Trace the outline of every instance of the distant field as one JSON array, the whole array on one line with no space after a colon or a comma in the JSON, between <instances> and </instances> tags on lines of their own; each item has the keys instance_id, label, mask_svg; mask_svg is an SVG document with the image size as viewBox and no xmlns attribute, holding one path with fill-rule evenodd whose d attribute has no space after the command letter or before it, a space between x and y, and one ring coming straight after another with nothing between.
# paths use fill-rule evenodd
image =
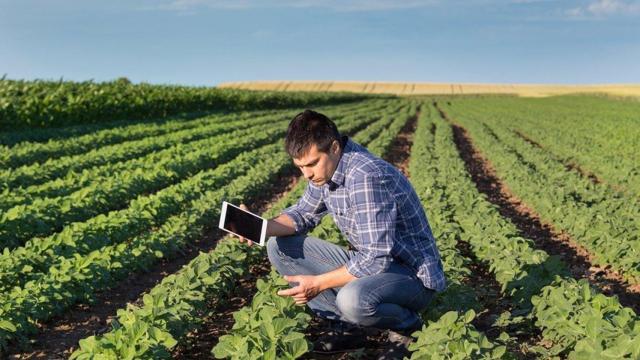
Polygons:
<instances>
[{"instance_id":1,"label":"distant field","mask_svg":"<svg viewBox=\"0 0 640 360\"><path fill-rule=\"evenodd\" d=\"M640 84L574 85L547 85L525 84L472 84L438 83L364 82L305 81L252 81L248 82L227 82L217 86L221 88L230 88L254 90L299 91L341 91L383 94L409 95L434 94L456 95L463 94L514 94L525 97L541 97L574 93L602 93L619 96L640 96Z\"/></svg>"},{"instance_id":2,"label":"distant field","mask_svg":"<svg viewBox=\"0 0 640 360\"><path fill-rule=\"evenodd\" d=\"M246 91L128 84L125 80L101 84L5 81L0 90L0 166L0 359L184 359L223 358L235 360L316 358L311 342L326 331L321 321L276 292L289 285L271 268L263 246L248 247L216 229L222 200L243 204L269 218L298 201L308 185L282 147L289 121L303 108L312 107L333 119L341 132L406 173L423 205L439 249L448 285L420 315L426 323L411 346L410 359L640 359L640 107L640 101L606 96L572 95L542 97L429 95L419 96L371 96L363 93ZM310 234L346 248L350 244L329 215ZM362 359L376 358L387 346L384 337L370 335L367 347L355 352ZM381 92L392 84L368 83L366 92ZM314 90L344 90L327 82ZM346 355L340 354L323 359L344 360ZM293 90L284 81L279 89Z\"/></svg>"}]
</instances>

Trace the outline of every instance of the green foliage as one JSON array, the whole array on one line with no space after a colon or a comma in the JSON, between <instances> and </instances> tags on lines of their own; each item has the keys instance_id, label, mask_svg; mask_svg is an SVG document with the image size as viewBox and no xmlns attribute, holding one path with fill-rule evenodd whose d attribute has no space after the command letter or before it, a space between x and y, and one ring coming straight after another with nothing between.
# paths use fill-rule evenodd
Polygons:
<instances>
[{"instance_id":1,"label":"green foliage","mask_svg":"<svg viewBox=\"0 0 640 360\"><path fill-rule=\"evenodd\" d=\"M216 358L245 359L277 359L294 359L301 356L310 349L310 345L304 337L303 331L307 326L310 319L309 315L296 309L296 305L292 298L279 296L275 293L289 284L273 270L267 281L259 279L257 283L258 294L253 298L251 305L243 308L233 314L235 322L230 335L223 335L212 351Z\"/></svg>"},{"instance_id":2,"label":"green foliage","mask_svg":"<svg viewBox=\"0 0 640 360\"><path fill-rule=\"evenodd\" d=\"M576 281L572 279L566 280L558 279L553 285L543 288L541 293L532 299L537 320L535 324L544 329L543 336L553 342L554 346L549 349L539 349L541 353L555 355L568 353L570 359L601 358L631 358L636 359L640 357L640 319L631 309L622 307L616 298L596 293L586 280Z\"/></svg>"},{"instance_id":3,"label":"green foliage","mask_svg":"<svg viewBox=\"0 0 640 360\"><path fill-rule=\"evenodd\" d=\"M62 81L41 81L10 80L2 78L0 84L0 130L23 128L54 127L127 119L145 119L163 117L186 111L193 112L197 111L265 109L326 104L361 100L369 96L352 93L337 93L253 91L232 89L221 89L210 87L193 87L164 85L136 84L121 80L99 83L91 81L80 82Z\"/></svg>"},{"instance_id":4,"label":"green foliage","mask_svg":"<svg viewBox=\"0 0 640 360\"><path fill-rule=\"evenodd\" d=\"M513 131L513 127L521 127L519 120L524 115L511 104L514 100L506 100L506 107L482 103L475 100L462 100L447 108L453 118L467 128L476 145L491 162L499 176L512 192L530 206L539 214L543 222L550 222L559 230L565 231L594 255L597 264L611 266L633 284L640 282L640 204L635 197L630 197L603 183L594 183L586 177L570 169L569 164L564 162L547 149L532 144ZM626 130L616 129L617 136L609 139L598 139L599 143L610 141L624 147L620 156L607 157L607 162L625 167L627 171L616 170L625 176L636 173L637 163L620 165L635 157L625 152L627 148L638 148L635 139L630 133L638 132L628 121L620 119L621 123L627 124ZM608 114L614 118L605 125L596 125L607 128L618 127L616 113L608 110ZM625 108L610 100L610 105L624 117ZM589 127L587 137L602 137ZM563 135L569 140L575 135ZM638 105L633 103L625 104L630 107ZM536 121L544 116L535 115ZM571 128L578 128L584 125L576 125ZM601 106L598 111L606 112ZM598 124L606 123L597 119ZM592 106L584 104L588 109ZM577 154L581 151L574 149ZM525 129L530 130L531 125Z\"/></svg>"},{"instance_id":5,"label":"green foliage","mask_svg":"<svg viewBox=\"0 0 640 360\"><path fill-rule=\"evenodd\" d=\"M468 267L472 261L462 255L458 249L458 241L473 230L464 226L463 221L483 214L467 213L479 205L483 205L460 163L452 141L450 129L438 116L434 108L430 106L422 106L414 138L409 166L412 183L425 208L437 242L448 284L447 289L436 296L422 317L433 320L421 331L415 334L418 338L410 347L413 359L466 359L470 358L485 359L501 358L505 356L505 347L488 340L484 334L478 332L470 322L475 318L475 310L480 310L483 306L477 301L474 289L467 285L471 271ZM459 312L466 314L459 316Z\"/></svg>"},{"instance_id":6,"label":"green foliage","mask_svg":"<svg viewBox=\"0 0 640 360\"><path fill-rule=\"evenodd\" d=\"M190 289L198 290L195 297L185 294L152 290L152 294L156 291L164 297L176 296L175 302L186 311L177 313L164 320L156 318L141 318L137 315L163 314L164 303L155 301L146 301L141 310L129 309L126 314L121 311L112 331L94 340L87 339L86 348L82 348L73 356L82 357L103 356L114 348L133 349L129 354L117 353L116 357L135 353L138 358L163 358L173 342L161 343L151 335L138 337L130 341L121 329L125 318L144 322L148 329L157 328L169 334L178 341L189 331L198 326L203 305L194 306L188 305L195 301L200 301L200 293L214 299L222 299L231 291L234 282L248 267L250 263L263 256L259 247L248 248L232 239L222 241L211 254L215 254L216 259L227 257L236 260L236 265L222 283L227 285L211 290L211 286L220 280L201 280L200 276L188 278L181 284ZM243 160L253 168L243 176L237 178L234 184L212 191L207 191L198 201L192 202L185 213L172 217L162 226L161 230L149 233L153 240L141 236L139 243L136 238L128 247L135 250L137 245L169 241L173 246L170 250L176 251L188 241L201 234L212 218L216 218L220 200L224 199L234 202L247 201L274 181L274 176L290 164L290 159L283 153L278 144L272 144L273 150L268 152L248 153L240 156L249 156L253 161ZM294 334L279 336L283 332L289 334L292 324L275 322L276 328L266 327L263 331L269 341L276 339L285 354L296 357L307 350L305 340ZM158 255L157 251L149 252L142 251L134 253L133 250L119 256L110 253L110 247L105 247L102 252L106 251L112 261L117 259L124 270L111 269L109 276L122 276L147 260L155 259ZM342 131L348 132L361 128L376 118L375 111L371 114L363 107L363 114L355 117L346 116L338 121ZM226 243L243 250L239 253L228 249ZM284 198L280 205L276 205L271 211L285 206L287 202ZM208 290L199 291L200 282L204 282ZM226 172L236 168L239 164L230 164ZM206 273L207 266L196 267L201 272ZM300 314L299 323L306 318ZM276 308L282 308L283 304L276 304ZM130 327L136 323L132 321ZM92 346L97 342L99 346Z\"/></svg>"},{"instance_id":7,"label":"green foliage","mask_svg":"<svg viewBox=\"0 0 640 360\"><path fill-rule=\"evenodd\" d=\"M462 315L453 311L444 314L435 322L430 322L420 331L416 333L418 340L409 346L412 360L425 359L453 359L457 360L476 359L500 359L509 358L504 345L499 345L487 339L485 335L477 331L471 323L476 314L472 309Z\"/></svg>"},{"instance_id":8,"label":"green foliage","mask_svg":"<svg viewBox=\"0 0 640 360\"><path fill-rule=\"evenodd\" d=\"M91 359L95 358L118 359L148 359L171 358L170 350L177 344L177 339L198 326L207 299L214 299L230 292L234 285L235 279L246 271L247 257L241 244L232 239L227 239L219 244L214 252L202 253L177 273L166 278L148 294L143 296L141 306L129 304L126 310L119 310L117 318L113 325L114 330L102 336L97 337L93 336L79 341L80 348L71 355L70 359Z\"/></svg>"},{"instance_id":9,"label":"green foliage","mask_svg":"<svg viewBox=\"0 0 640 360\"><path fill-rule=\"evenodd\" d=\"M305 307L298 306L289 298L282 298L275 293L286 284L278 274L273 270L267 282L258 281L258 291L254 298L250 307L245 307L234 313L235 324L229 335L223 336L218 344L213 348L212 352L216 358L247 359L263 358L276 359L293 359L301 356L310 349L306 341L302 336L302 332L308 325L309 317L305 312ZM400 111L401 116L397 116L398 109L385 110L390 115L382 116L380 120L353 136L353 140L365 146L374 154L381 155L388 149L395 136L385 136L385 140L376 141L374 134L382 128L386 126L397 134L416 108L410 107ZM326 217L313 231L311 234L345 247L347 242L335 225L330 217ZM272 214L284 208L285 204L289 204L303 193L306 183L301 182L288 196L280 201L274 208ZM271 319L272 323L277 323L278 327L271 330L271 326L263 324L265 319ZM267 313L264 317L258 309L267 308Z\"/></svg>"},{"instance_id":10,"label":"green foliage","mask_svg":"<svg viewBox=\"0 0 640 360\"><path fill-rule=\"evenodd\" d=\"M625 357L637 358L636 347L640 326L637 325L638 317L631 309L622 307L616 298L598 294L584 281L577 282L568 275L564 265L557 259L533 248L531 241L520 237L512 224L503 219L495 209L476 195L470 194L461 204L452 206L458 211L457 221L465 232L461 237L470 243L478 257L488 262L504 292L512 297L519 308L513 312L535 319L535 325L542 328L544 339L552 345L549 349L539 346L532 349L544 358L560 355L572 358L605 358L614 354L621 354ZM508 187L535 204L551 204L564 198L549 193L556 186L550 186L545 170L550 162L538 161L529 153L515 151L511 146L499 142L506 130L498 127L487 127L474 112L459 102L455 102L448 107L455 121L463 120L474 142L484 154L488 154L500 177L506 180ZM564 207L555 207L551 212L561 225L567 221L575 221L581 206L574 199ZM458 168L456 177L449 177L449 181L456 190L450 198L463 193L459 190L468 187L464 168L459 160L448 163L447 168ZM450 126L438 119L446 129L448 144L453 142ZM516 315L511 319L497 319L507 324L519 319ZM573 183L573 191L579 191L578 183ZM602 215L590 219L597 221L603 220ZM440 165L441 172L447 172L444 165ZM442 130L439 125L436 129L436 136ZM565 186L554 180L553 185ZM567 174L564 168L561 173Z\"/></svg>"},{"instance_id":11,"label":"green foliage","mask_svg":"<svg viewBox=\"0 0 640 360\"><path fill-rule=\"evenodd\" d=\"M0 246L12 248L23 243L32 238L47 236L74 222L81 222L103 213L121 208L137 196L165 188L164 194L171 189L171 185L199 171L204 171L232 160L250 149L273 143L283 136L286 125L282 122L274 122L258 134L254 135L256 128L234 131L188 145L174 147L183 149L183 158L164 158L164 162L148 163L146 167L152 169L136 168L119 176L111 176L102 182L96 182L69 195L55 198L35 199L31 204L17 205L0 216ZM165 201L162 205L171 206L173 202ZM162 138L156 138L158 142L163 142ZM123 148L120 152L129 154ZM99 158L104 159L101 155L95 155Z\"/></svg>"},{"instance_id":12,"label":"green foliage","mask_svg":"<svg viewBox=\"0 0 640 360\"><path fill-rule=\"evenodd\" d=\"M614 190L623 192L625 196L631 200L637 199L640 194L640 172L637 156L640 151L640 143L636 140L640 135L640 129L637 123L637 114L640 110L640 104L636 101L617 101L610 98L591 96L560 96L545 98L516 98L490 99L455 101L455 107L478 118L510 131L514 135L521 134L541 146L541 151L551 162L580 167L586 174L594 174Z\"/></svg>"}]
</instances>

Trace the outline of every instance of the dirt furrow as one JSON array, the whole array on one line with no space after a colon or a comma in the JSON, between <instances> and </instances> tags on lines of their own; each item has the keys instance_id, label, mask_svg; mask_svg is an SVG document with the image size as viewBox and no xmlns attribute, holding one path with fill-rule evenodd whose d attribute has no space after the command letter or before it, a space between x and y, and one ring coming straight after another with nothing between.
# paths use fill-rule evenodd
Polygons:
<instances>
[{"instance_id":1,"label":"dirt furrow","mask_svg":"<svg viewBox=\"0 0 640 360\"><path fill-rule=\"evenodd\" d=\"M411 147L413 143L413 135L415 132L417 125L417 120L420 115L419 108L414 116L410 118L393 141L389 151L383 159L395 166L409 179L410 176L408 167Z\"/></svg>"},{"instance_id":2,"label":"dirt furrow","mask_svg":"<svg viewBox=\"0 0 640 360\"><path fill-rule=\"evenodd\" d=\"M92 335L96 335L111 331L110 323L116 315L117 310L126 307L126 303L134 303L155 286L165 277L177 271L200 253L213 250L217 242L226 234L215 227L208 229L202 238L185 249L183 253L171 259L165 259L151 268L148 272L133 274L114 288L96 294L95 299L91 305L79 304L71 308L63 315L41 325L38 334L33 339L29 350L24 351L18 348L11 349L9 359L66 359L76 348L79 340ZM263 211L290 189L297 181L300 172L291 167L280 176L277 184L250 205L252 210Z\"/></svg>"},{"instance_id":3,"label":"dirt furrow","mask_svg":"<svg viewBox=\"0 0 640 360\"><path fill-rule=\"evenodd\" d=\"M180 343L174 350L172 354L174 359L188 359L211 358L211 350L218 342L218 338L228 333L234 323L233 313L250 303L257 290L255 286L257 279L266 277L270 271L270 266L265 252L262 260L251 266L248 274L237 280L234 293L227 299L213 299L209 307L210 313L204 318L200 328L188 334L184 343ZM278 183L267 193L272 197L266 196L249 205L251 211L259 214L266 211L295 187L300 180L299 171L295 170L285 176L280 177Z\"/></svg>"},{"instance_id":4,"label":"dirt furrow","mask_svg":"<svg viewBox=\"0 0 640 360\"><path fill-rule=\"evenodd\" d=\"M560 163L564 166L566 170L571 171L577 172L581 176L589 180L594 184L600 184L604 182L597 177L594 173L584 170L581 166L574 162L569 162L562 159L553 154L547 149L539 143L526 135L522 132L518 130L512 130L517 136L521 138L525 141L533 146L538 148L546 152L552 158Z\"/></svg>"},{"instance_id":5,"label":"dirt furrow","mask_svg":"<svg viewBox=\"0 0 640 360\"><path fill-rule=\"evenodd\" d=\"M264 259L251 267L249 274L238 281L236 290L229 300L223 304L215 302L209 306L215 312L208 315L199 329L187 335L186 342L177 346L172 355L175 359L210 358L211 349L218 343L218 339L229 332L235 322L233 313L250 304L257 291L255 285L258 278L263 278L269 275L271 267L265 252ZM258 214L266 211L281 198L285 196L302 179L296 169L297 175L280 180L288 184L282 191L278 191L275 196L258 205ZM364 129L366 124L353 130L352 134Z\"/></svg>"},{"instance_id":6,"label":"dirt furrow","mask_svg":"<svg viewBox=\"0 0 640 360\"><path fill-rule=\"evenodd\" d=\"M182 253L171 259L164 259L144 273L133 274L111 289L95 294L93 304L77 304L70 308L62 315L54 318L40 325L38 334L31 339L26 349L15 344L8 349L9 359L65 359L76 349L79 340L92 335L97 335L110 331L110 324L118 309L126 307L126 303L134 303L140 299L143 294L153 288L165 277L177 271L200 253L210 251L215 248L216 242L226 235L213 224L198 241L187 246ZM280 175L278 183L250 204L252 210L261 212L266 210L296 184L300 175L298 170L292 167ZM253 287L255 283L245 279L240 282L238 294L244 293L242 288ZM355 133L365 128L369 123L365 123L351 130ZM263 267L258 266L252 269L258 271L257 276ZM214 326L211 332L219 331ZM227 308L223 311L234 312ZM243 306L235 304L237 309ZM236 300L232 299L230 303Z\"/></svg>"},{"instance_id":7,"label":"dirt furrow","mask_svg":"<svg viewBox=\"0 0 640 360\"><path fill-rule=\"evenodd\" d=\"M392 143L389 152L382 158L397 167L405 176L409 177L408 167L411 147L413 143L413 135L417 125L417 121L420 111L418 110L416 114L408 120ZM367 329L367 346L356 354L344 353L329 355L324 355L313 353L307 353L301 359L344 360L354 358L365 358L363 359L377 358L382 352L386 344L386 337L384 332L373 329ZM325 320L313 317L305 335L308 340L313 341L317 339L329 330L328 324Z\"/></svg>"},{"instance_id":8,"label":"dirt furrow","mask_svg":"<svg viewBox=\"0 0 640 360\"><path fill-rule=\"evenodd\" d=\"M594 257L587 250L572 239L570 235L557 230L550 224L541 221L540 217L535 211L516 196L498 177L495 170L489 161L474 147L471 139L465 129L449 118L445 112L439 109L441 115L452 124L454 131L454 141L478 190L485 195L490 202L496 205L501 215L506 218L514 224L522 236L533 240L536 247L543 250L549 254L558 256L568 267L573 277L580 279L584 278L606 295L617 295L624 306L632 307L638 314L640 310L640 285L630 285L616 272L608 266L599 266L595 264Z\"/></svg>"}]
</instances>

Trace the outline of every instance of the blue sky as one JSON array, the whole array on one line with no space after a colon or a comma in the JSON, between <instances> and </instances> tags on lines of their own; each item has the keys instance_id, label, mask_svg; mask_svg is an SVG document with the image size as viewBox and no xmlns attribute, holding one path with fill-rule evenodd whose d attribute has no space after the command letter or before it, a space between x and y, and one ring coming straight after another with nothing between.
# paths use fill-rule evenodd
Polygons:
<instances>
[{"instance_id":1,"label":"blue sky","mask_svg":"<svg viewBox=\"0 0 640 360\"><path fill-rule=\"evenodd\" d=\"M12 78L34 78L102 81L124 76L135 82L211 85L226 81L261 80L353 80L500 83L640 83L640 1L622 0L501 0L442 1L438 0L298 0L128 0L95 1L87 0L0 0L0 73Z\"/></svg>"}]
</instances>

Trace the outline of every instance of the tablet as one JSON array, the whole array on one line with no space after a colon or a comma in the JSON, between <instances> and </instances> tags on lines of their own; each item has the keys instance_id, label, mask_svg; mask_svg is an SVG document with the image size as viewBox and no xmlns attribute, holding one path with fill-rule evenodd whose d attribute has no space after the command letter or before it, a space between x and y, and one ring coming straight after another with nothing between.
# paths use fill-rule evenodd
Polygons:
<instances>
[{"instance_id":1,"label":"tablet","mask_svg":"<svg viewBox=\"0 0 640 360\"><path fill-rule=\"evenodd\" d=\"M267 220L261 217L227 202L223 200L221 215L219 223L219 228L228 232L248 239L264 247L265 242L267 225Z\"/></svg>"}]
</instances>

